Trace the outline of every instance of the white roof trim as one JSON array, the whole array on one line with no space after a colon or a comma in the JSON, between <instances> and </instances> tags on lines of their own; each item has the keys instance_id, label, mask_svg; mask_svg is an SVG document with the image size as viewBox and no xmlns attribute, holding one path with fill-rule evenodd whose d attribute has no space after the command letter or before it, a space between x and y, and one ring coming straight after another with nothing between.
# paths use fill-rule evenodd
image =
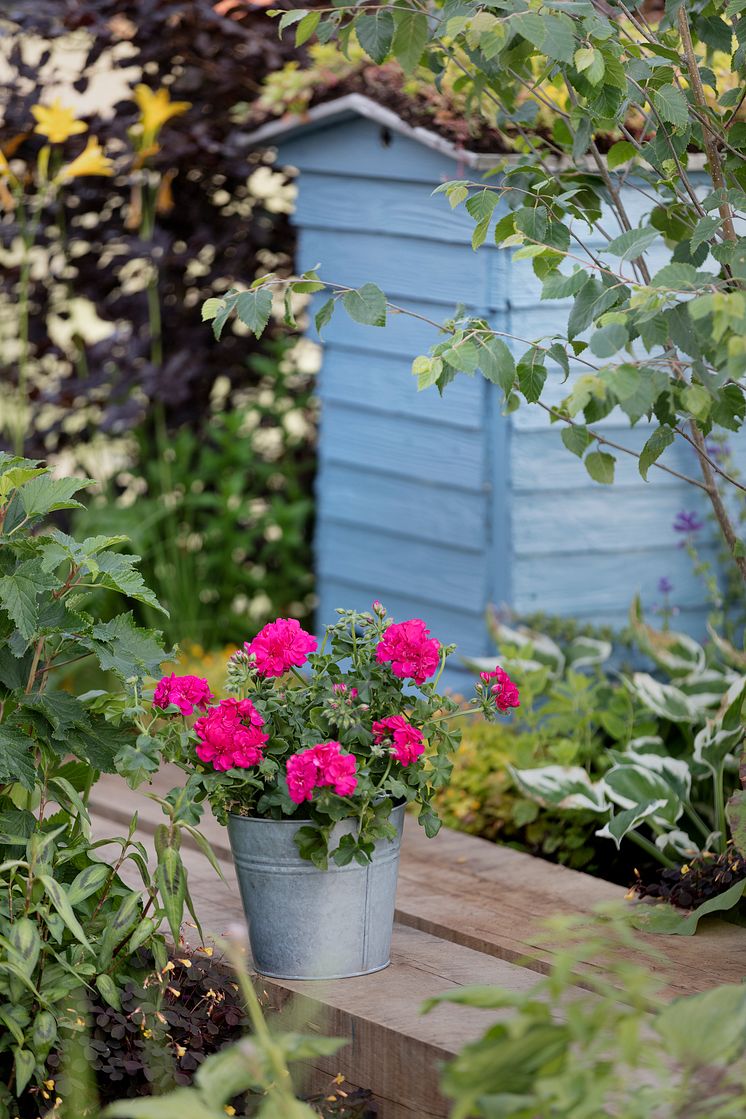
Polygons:
<instances>
[{"instance_id":1,"label":"white roof trim","mask_svg":"<svg viewBox=\"0 0 746 1119\"><path fill-rule=\"evenodd\" d=\"M505 154L493 154L471 152L460 147L429 129L409 125L391 110L359 93L350 93L334 100L315 105L301 116L287 116L268 123L246 136L246 140L253 145L279 142L303 131L317 129L338 118L361 116L415 141L474 169L490 169L506 158Z\"/></svg>"},{"instance_id":2,"label":"white roof trim","mask_svg":"<svg viewBox=\"0 0 746 1119\"><path fill-rule=\"evenodd\" d=\"M350 93L333 100L315 105L301 115L287 115L265 124L245 137L246 142L254 146L277 143L306 131L315 131L336 120L349 119L360 116L398 133L475 170L487 171L501 164L508 166L525 157L507 153L477 153L462 148L431 130L418 126L411 126L394 112L362 94ZM589 155L576 160L544 154L545 163L554 170L574 165L589 170L596 170L596 165ZM706 158L699 154L691 154L688 163L689 170L696 173L706 169Z\"/></svg>"}]
</instances>

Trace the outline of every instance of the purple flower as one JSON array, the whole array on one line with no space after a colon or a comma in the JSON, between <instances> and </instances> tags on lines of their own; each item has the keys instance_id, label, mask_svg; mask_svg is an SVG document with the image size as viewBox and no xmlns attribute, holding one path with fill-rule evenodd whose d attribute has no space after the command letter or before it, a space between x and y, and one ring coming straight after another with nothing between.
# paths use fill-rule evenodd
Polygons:
<instances>
[{"instance_id":1,"label":"purple flower","mask_svg":"<svg viewBox=\"0 0 746 1119\"><path fill-rule=\"evenodd\" d=\"M730 445L724 441L706 440L705 445L706 452L713 461L720 464L730 455L731 451Z\"/></svg>"},{"instance_id":2,"label":"purple flower","mask_svg":"<svg viewBox=\"0 0 746 1119\"><path fill-rule=\"evenodd\" d=\"M660 578L657 587L659 593L664 594L669 594L673 590L673 586L669 579L665 576Z\"/></svg>"},{"instance_id":3,"label":"purple flower","mask_svg":"<svg viewBox=\"0 0 746 1119\"><path fill-rule=\"evenodd\" d=\"M683 534L696 533L703 527L703 522L699 520L698 515L694 512L681 511L677 515L673 523L673 531Z\"/></svg>"}]
</instances>

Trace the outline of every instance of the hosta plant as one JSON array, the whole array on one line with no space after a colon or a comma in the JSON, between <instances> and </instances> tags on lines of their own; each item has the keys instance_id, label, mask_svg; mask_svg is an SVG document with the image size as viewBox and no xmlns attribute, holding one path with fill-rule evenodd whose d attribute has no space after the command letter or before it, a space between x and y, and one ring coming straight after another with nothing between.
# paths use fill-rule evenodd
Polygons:
<instances>
[{"instance_id":1,"label":"hosta plant","mask_svg":"<svg viewBox=\"0 0 746 1119\"><path fill-rule=\"evenodd\" d=\"M656 673L637 671L604 673L600 666L586 684L603 702L596 717L603 736L595 739L595 749L585 755L576 747L575 756L532 768L512 768L513 777L520 789L542 806L569 813L594 813L599 820L598 835L612 840L619 847L623 841L635 843L663 865L672 866L707 852L715 855L725 852L730 836L728 816L734 825L743 811L738 785L738 760L745 733L742 711L746 694L745 655L713 631L706 647L685 634L655 629L644 622L638 601L631 611L631 626L639 650L655 662ZM567 677L566 654L545 635L495 626L503 662L523 686L523 678L544 683L544 702L534 694L538 726L553 727L563 680ZM734 886L733 904L741 897ZM732 899L723 896L724 907Z\"/></svg>"},{"instance_id":2,"label":"hosta plant","mask_svg":"<svg viewBox=\"0 0 746 1119\"><path fill-rule=\"evenodd\" d=\"M179 827L174 815L162 832L157 869L149 870L146 851L134 836L135 819L126 836L92 840L88 795L100 772L121 769L135 775L141 750L136 704L123 693L156 672L165 655L155 633L136 628L127 612L100 622L93 613L96 588L107 588L157 607L156 600L141 580L133 559L115 552L119 539L100 537L77 541L49 523L49 514L78 505L75 495L88 485L84 478L56 478L36 462L0 454L0 1084L0 1117L17 1115L17 1099L27 1092L44 1092L45 1061L61 1030L80 1028L73 997L81 986L95 991L115 1008L119 1003L119 987L137 966L136 951L143 948L165 963L165 947L158 930L166 916L176 937L186 896L185 876L178 852ZM99 693L77 696L55 688L59 668L89 657L123 689L120 697ZM142 892L126 885L119 873L125 866L140 872ZM118 707L116 726L100 712L108 699Z\"/></svg>"},{"instance_id":3,"label":"hosta plant","mask_svg":"<svg viewBox=\"0 0 746 1119\"><path fill-rule=\"evenodd\" d=\"M294 620L280 619L268 625L228 661L228 698L216 703L205 680L197 677L164 677L152 697L156 713L167 716L161 726L164 756L190 773L186 790L173 790L168 803L209 801L222 822L229 812L274 819L290 817L299 821L296 843L302 856L325 868L329 855L338 864L369 861L376 840L394 834L388 818L395 801L416 804L420 824L433 836L441 825L432 801L435 793L448 779L460 731L450 720L462 713L458 703L436 690L451 647L441 646L419 618L396 623L378 602L370 614L341 610L339 620L328 627L321 645ZM492 664L477 683L477 709L492 717L519 705L518 691L506 673ZM358 828L329 850L329 837L336 822L351 817L358 819Z\"/></svg>"}]
</instances>

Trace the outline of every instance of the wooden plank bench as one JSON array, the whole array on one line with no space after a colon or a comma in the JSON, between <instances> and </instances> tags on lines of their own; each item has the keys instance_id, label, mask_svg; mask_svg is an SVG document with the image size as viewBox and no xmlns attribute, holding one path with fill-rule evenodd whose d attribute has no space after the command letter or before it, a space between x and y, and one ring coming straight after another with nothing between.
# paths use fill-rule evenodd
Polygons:
<instances>
[{"instance_id":1,"label":"wooden plank bench","mask_svg":"<svg viewBox=\"0 0 746 1119\"><path fill-rule=\"evenodd\" d=\"M528 990L551 963L552 948L537 938L544 918L560 913L590 914L599 903L624 899L625 891L616 885L447 829L429 841L413 819L407 819L403 844L391 967L372 976L326 982L301 982L259 978L269 1006L302 1022L305 1027L352 1040L336 1057L316 1062L312 1072L315 1085L340 1071L352 1086L371 1088L379 1101L381 1119L442 1119L449 1111L437 1088L437 1067L482 1032L497 1015L470 1008L444 1005L424 1016L419 1011L424 999L458 985L493 984L514 990ZM695 938L643 936L662 956L650 966L664 975L670 996L692 993L741 979L736 962L743 945L743 929L712 919ZM206 934L217 936L244 920L225 830L207 813L200 827L217 854L227 882L221 882L200 851L185 837L183 855L188 869L191 893ZM147 845L156 825L164 820L160 806L141 791L131 792L119 777L106 776L94 787L90 802L96 834L118 834L138 811L139 838ZM182 780L179 770L161 773L150 790L161 795Z\"/></svg>"}]
</instances>

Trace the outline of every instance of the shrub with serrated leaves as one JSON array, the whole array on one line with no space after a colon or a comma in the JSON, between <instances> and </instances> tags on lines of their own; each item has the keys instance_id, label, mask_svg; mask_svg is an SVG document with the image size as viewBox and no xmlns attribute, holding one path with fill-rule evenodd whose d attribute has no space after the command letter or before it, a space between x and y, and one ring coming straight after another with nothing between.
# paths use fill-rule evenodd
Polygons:
<instances>
[{"instance_id":1,"label":"shrub with serrated leaves","mask_svg":"<svg viewBox=\"0 0 746 1119\"><path fill-rule=\"evenodd\" d=\"M76 495L89 484L84 478L56 478L37 461L0 454L0 1025L0 1118L18 1114L18 1098L43 1091L47 1058L62 1029L79 1029L73 998L81 984L118 1008L120 986L137 973L137 948L146 948L165 965L165 944L158 930L164 918L177 938L185 901L189 905L185 873L178 851L180 824L174 813L160 835L158 865L151 874L145 849L134 837L136 817L125 836L92 841L89 793L100 772L126 771L133 782L155 767L143 747L142 709L137 700L140 683L156 672L165 655L158 633L136 627L129 612L100 623L93 612L93 593L101 587L157 609L159 604L138 573L136 558L113 551L122 538L98 536L79 541L49 524L49 514L79 506ZM54 688L58 668L89 656L123 685L121 697L99 694L76 696ZM132 890L119 875L125 864L139 870L144 890Z\"/></svg>"},{"instance_id":2,"label":"shrub with serrated leaves","mask_svg":"<svg viewBox=\"0 0 746 1119\"><path fill-rule=\"evenodd\" d=\"M459 69L458 90L487 126L498 127L511 153L482 178L446 182L437 187L454 209L463 204L474 226L471 246L477 251L489 237L523 268L531 268L544 300L563 300L568 319L560 329L525 338L459 309L438 328L429 352L416 357L412 368L420 388L445 387L460 374L480 373L502 390L506 413L525 406L542 409L596 483L612 484L618 453L636 458L642 479L668 471L708 499L742 588L746 577L746 551L736 519L717 488L719 478L732 493L744 487L712 454L704 440L719 429L741 432L746 416L746 240L743 236L746 136L741 79L746 61L746 12L740 0L666 0L663 13L652 19L618 0L557 2L505 0L498 3L403 0L395 6L367 5L278 12L280 33L292 27L296 43L338 40L344 48L354 37L376 64L390 59L439 90L447 74ZM372 282L355 289L312 272L290 281L269 274L247 293L234 289L204 305L218 335L234 311L256 336L261 333L270 288L327 293L315 320L320 331L340 306L355 322L384 327L388 314L419 314L394 303ZM647 422L641 450L609 438L601 422L614 411L633 426Z\"/></svg>"}]
</instances>

